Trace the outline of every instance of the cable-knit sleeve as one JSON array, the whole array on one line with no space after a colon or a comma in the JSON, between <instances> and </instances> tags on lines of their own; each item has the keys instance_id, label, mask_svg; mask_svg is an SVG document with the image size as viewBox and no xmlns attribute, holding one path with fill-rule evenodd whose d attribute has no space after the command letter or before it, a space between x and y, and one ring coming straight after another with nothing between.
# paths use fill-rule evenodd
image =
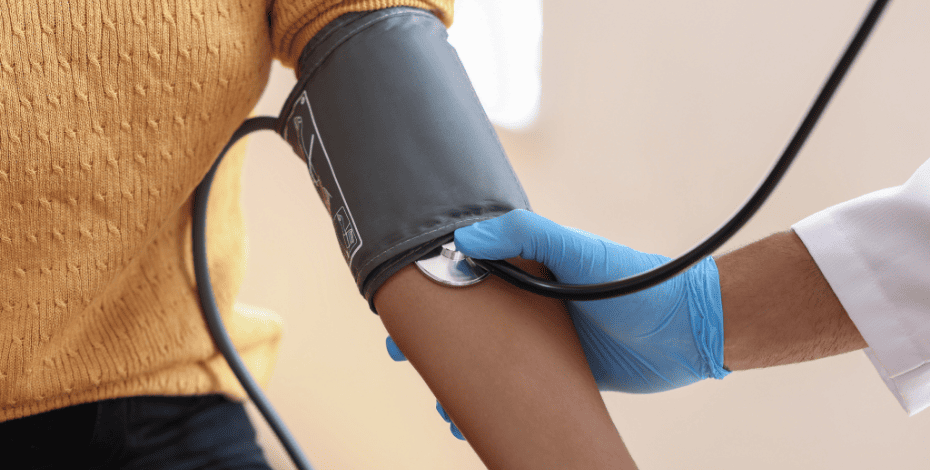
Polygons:
<instances>
[{"instance_id":1,"label":"cable-knit sleeve","mask_svg":"<svg viewBox=\"0 0 930 470\"><path fill-rule=\"evenodd\" d=\"M874 192L823 210L792 226L806 246L853 322L869 346L865 352L903 408L912 416L930 405L930 161L926 161L904 185Z\"/></svg>"},{"instance_id":2,"label":"cable-knit sleeve","mask_svg":"<svg viewBox=\"0 0 930 470\"><path fill-rule=\"evenodd\" d=\"M310 39L330 21L346 13L373 10L401 6L416 7L431 11L439 17L447 27L451 26L453 18L453 0L273 0L269 15L270 27L274 57L280 60L285 67L294 68L303 49Z\"/></svg>"}]
</instances>

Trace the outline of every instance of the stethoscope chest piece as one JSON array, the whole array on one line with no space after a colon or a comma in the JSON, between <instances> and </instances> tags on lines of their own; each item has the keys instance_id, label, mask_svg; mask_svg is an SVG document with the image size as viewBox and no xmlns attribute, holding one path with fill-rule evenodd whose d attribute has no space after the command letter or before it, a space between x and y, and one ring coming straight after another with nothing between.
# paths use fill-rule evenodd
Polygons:
<instances>
[{"instance_id":1,"label":"stethoscope chest piece","mask_svg":"<svg viewBox=\"0 0 930 470\"><path fill-rule=\"evenodd\" d=\"M421 259L415 262L418 269L435 282L448 286L461 287L475 284L487 277L489 273L485 270L475 265L470 264L464 254L455 250L454 241L443 245L439 254Z\"/></svg>"}]
</instances>

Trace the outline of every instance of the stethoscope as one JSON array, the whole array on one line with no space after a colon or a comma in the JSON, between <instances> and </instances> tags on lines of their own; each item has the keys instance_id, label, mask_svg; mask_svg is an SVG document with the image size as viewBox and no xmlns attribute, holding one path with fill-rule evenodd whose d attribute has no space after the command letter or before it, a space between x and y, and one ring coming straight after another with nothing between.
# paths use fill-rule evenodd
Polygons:
<instances>
[{"instance_id":1,"label":"stethoscope","mask_svg":"<svg viewBox=\"0 0 930 470\"><path fill-rule=\"evenodd\" d=\"M495 275L517 287L543 296L572 301L603 299L631 294L659 284L681 273L719 248L748 222L774 190L801 149L872 30L889 0L876 0L817 96L800 125L780 157L767 176L734 216L715 232L679 258L645 272L612 282L587 285L570 285L547 281L531 275L504 261L468 259L469 264ZM236 130L196 190L192 213L193 258L197 285L205 318L214 341L244 388L276 434L298 469L312 469L311 465L243 363L224 328L211 286L206 255L206 214L209 191L217 168L225 154L239 139L254 131L279 129L278 123L283 117L263 117L250 118Z\"/></svg>"}]
</instances>

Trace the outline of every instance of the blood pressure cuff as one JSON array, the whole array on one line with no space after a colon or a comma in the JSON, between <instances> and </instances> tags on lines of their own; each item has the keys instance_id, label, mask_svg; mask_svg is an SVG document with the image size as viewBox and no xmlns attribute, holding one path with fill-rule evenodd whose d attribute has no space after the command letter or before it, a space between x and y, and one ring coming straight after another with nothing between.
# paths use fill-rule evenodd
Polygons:
<instances>
[{"instance_id":1,"label":"blood pressure cuff","mask_svg":"<svg viewBox=\"0 0 930 470\"><path fill-rule=\"evenodd\" d=\"M395 272L452 240L454 230L519 208L530 210L529 202L473 89L456 52L448 42L446 28L432 13L416 8L401 7L343 15L329 24L308 43L299 60L299 81L285 104L277 129L309 167L312 181L332 220L338 242L358 286L374 313L374 292Z\"/></svg>"}]
</instances>

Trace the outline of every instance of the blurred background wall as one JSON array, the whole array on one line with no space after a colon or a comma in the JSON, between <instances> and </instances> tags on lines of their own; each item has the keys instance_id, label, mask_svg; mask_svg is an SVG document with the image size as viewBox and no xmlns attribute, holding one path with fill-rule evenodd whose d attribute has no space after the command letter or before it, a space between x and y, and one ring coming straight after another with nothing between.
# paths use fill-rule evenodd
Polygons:
<instances>
[{"instance_id":1,"label":"blurred background wall","mask_svg":"<svg viewBox=\"0 0 930 470\"><path fill-rule=\"evenodd\" d=\"M543 1L541 92L538 118L525 130L498 129L501 140L537 212L560 223L593 232L637 249L676 257L723 223L750 194L776 159L870 3L863 0L793 0L770 2L664 0L651 2L577 0L570 2ZM249 242L248 274L239 301L281 313L286 323L281 355L267 392L318 469L483 469L467 444L453 438L435 410L434 398L409 364L392 362L384 349L385 330L359 294L336 245L331 226L302 163L278 137L269 133L249 139L243 196ZM809 363L736 373L721 381L710 380L670 392L645 396L605 393L603 398L640 469L826 469L929 468L930 411L908 418L861 351ZM871 191L902 184L930 154L930 3L900 0L890 5L868 44L783 183L762 210L720 253L760 239L820 210ZM276 65L258 113L276 115L294 81L293 72ZM277 443L259 421L264 445L277 468L291 468Z\"/></svg>"}]
</instances>

